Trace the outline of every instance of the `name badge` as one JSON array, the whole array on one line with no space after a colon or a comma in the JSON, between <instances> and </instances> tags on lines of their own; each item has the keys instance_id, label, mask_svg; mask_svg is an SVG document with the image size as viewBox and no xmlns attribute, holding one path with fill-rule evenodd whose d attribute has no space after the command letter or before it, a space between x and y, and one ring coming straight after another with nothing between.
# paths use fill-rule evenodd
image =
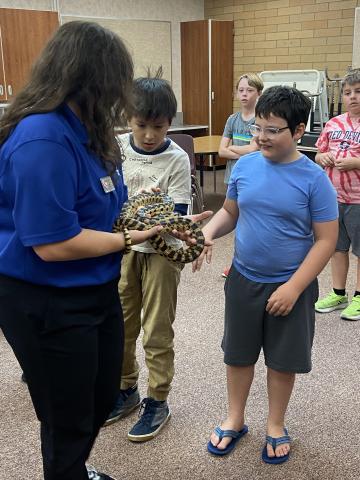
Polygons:
<instances>
[{"instance_id":1,"label":"name badge","mask_svg":"<svg viewBox=\"0 0 360 480\"><path fill-rule=\"evenodd\" d=\"M105 193L109 193L115 190L115 188L112 180L110 176L108 176L100 178L100 181L102 185L103 189Z\"/></svg>"}]
</instances>

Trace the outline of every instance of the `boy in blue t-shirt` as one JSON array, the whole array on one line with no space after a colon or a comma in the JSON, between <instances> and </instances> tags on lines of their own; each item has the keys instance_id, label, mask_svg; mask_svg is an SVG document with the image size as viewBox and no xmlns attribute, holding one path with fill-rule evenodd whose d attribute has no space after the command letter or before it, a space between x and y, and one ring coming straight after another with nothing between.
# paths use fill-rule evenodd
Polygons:
<instances>
[{"instance_id":1,"label":"boy in blue t-shirt","mask_svg":"<svg viewBox=\"0 0 360 480\"><path fill-rule=\"evenodd\" d=\"M254 375L254 368L262 347L267 368L267 381L269 404L266 443L262 451L262 459L268 463L282 463L289 458L290 440L285 424L285 415L292 391L296 373L308 373L311 369L311 351L314 333L314 305L318 295L317 277L330 258L335 248L338 230L336 193L325 173L313 162L296 150L296 142L303 136L311 106L309 99L296 89L282 86L268 88L259 99L255 110L256 120L251 129L260 150L242 157L235 166L231 175L224 205L203 230L207 241L211 242L235 229L235 250L233 264L225 284L225 326L222 344L227 371L227 378L229 409L227 419L212 433L208 446L209 453L223 455L230 452L241 437L248 432L244 416L246 403ZM200 269L204 257L210 262L212 246L208 246L193 266L193 270Z\"/></svg>"}]
</instances>

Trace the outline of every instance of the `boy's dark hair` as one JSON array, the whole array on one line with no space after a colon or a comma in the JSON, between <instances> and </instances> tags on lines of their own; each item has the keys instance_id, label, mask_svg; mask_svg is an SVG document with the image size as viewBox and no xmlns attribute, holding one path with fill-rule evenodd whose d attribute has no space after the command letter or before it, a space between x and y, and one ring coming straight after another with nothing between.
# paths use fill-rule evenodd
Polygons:
<instances>
[{"instance_id":1,"label":"boy's dark hair","mask_svg":"<svg viewBox=\"0 0 360 480\"><path fill-rule=\"evenodd\" d=\"M133 93L133 105L131 110L129 113L129 118L134 116L143 118L145 120L155 120L161 118L167 118L170 124L177 111L177 103L175 95L169 82L161 78L163 71L161 66L160 66L153 77L151 74L150 69L148 69L147 76L138 78L134 80Z\"/></svg>"},{"instance_id":2,"label":"boy's dark hair","mask_svg":"<svg viewBox=\"0 0 360 480\"><path fill-rule=\"evenodd\" d=\"M259 98L255 108L255 115L259 117L268 119L271 114L277 117L283 118L287 123L290 130L293 135L297 126L301 123L307 124L309 114L311 110L311 100L301 92L294 88L286 86L273 86L265 90L265 91Z\"/></svg>"}]
</instances>

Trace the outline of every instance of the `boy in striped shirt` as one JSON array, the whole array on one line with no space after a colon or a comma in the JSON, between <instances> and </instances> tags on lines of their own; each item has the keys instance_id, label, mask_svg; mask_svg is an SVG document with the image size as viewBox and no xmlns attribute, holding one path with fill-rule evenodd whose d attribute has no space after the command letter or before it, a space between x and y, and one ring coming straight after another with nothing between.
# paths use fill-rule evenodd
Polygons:
<instances>
[{"instance_id":1,"label":"boy in striped shirt","mask_svg":"<svg viewBox=\"0 0 360 480\"><path fill-rule=\"evenodd\" d=\"M324 168L336 190L339 209L339 235L336 250L331 260L331 265L333 289L327 296L319 300L315 305L316 312L325 313L342 309L341 318L348 320L360 320L360 314L360 69L349 72L342 81L342 91L343 103L346 109L346 113L335 117L328 121L317 142L318 152L315 158L316 162ZM352 252L357 258L357 281L354 295L350 303L346 291L346 283L349 264L349 254L350 244L352 248Z\"/></svg>"}]
</instances>

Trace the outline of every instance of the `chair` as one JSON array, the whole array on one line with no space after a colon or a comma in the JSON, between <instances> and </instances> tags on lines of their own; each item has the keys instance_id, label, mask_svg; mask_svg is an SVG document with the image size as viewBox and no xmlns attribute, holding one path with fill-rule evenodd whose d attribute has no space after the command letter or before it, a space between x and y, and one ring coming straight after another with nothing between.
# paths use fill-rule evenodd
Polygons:
<instances>
[{"instance_id":1,"label":"chair","mask_svg":"<svg viewBox=\"0 0 360 480\"><path fill-rule=\"evenodd\" d=\"M172 140L185 151L188 155L190 161L191 173L191 202L189 210L189 214L197 213L201 213L204 209L203 194L196 175L196 166L194 150L194 146L193 137L189 135L185 134L168 134L167 136Z\"/></svg>"}]
</instances>

